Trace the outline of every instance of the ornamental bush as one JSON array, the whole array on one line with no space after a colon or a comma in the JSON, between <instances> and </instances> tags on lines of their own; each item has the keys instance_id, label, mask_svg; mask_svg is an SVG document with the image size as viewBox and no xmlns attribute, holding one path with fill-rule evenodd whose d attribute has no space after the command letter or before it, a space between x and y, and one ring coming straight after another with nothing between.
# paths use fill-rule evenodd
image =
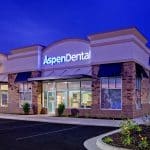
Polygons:
<instances>
[{"instance_id":1,"label":"ornamental bush","mask_svg":"<svg viewBox=\"0 0 150 150\"><path fill-rule=\"evenodd\" d=\"M64 103L60 103L58 106L58 116L61 116L63 113L65 109L65 107Z\"/></svg>"},{"instance_id":2,"label":"ornamental bush","mask_svg":"<svg viewBox=\"0 0 150 150\"><path fill-rule=\"evenodd\" d=\"M23 104L23 110L25 114L29 114L30 110L30 104L26 102L26 103Z\"/></svg>"}]
</instances>

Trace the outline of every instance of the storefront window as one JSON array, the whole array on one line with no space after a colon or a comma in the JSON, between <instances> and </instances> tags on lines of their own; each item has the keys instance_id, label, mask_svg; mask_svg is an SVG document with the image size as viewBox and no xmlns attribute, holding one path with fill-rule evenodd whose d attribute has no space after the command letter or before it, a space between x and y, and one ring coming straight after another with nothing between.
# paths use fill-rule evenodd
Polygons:
<instances>
[{"instance_id":1,"label":"storefront window","mask_svg":"<svg viewBox=\"0 0 150 150\"><path fill-rule=\"evenodd\" d=\"M121 78L119 77L104 77L106 78L101 78L101 108L104 109L121 109L122 107L121 89L122 85L121 84Z\"/></svg>"},{"instance_id":2,"label":"storefront window","mask_svg":"<svg viewBox=\"0 0 150 150\"><path fill-rule=\"evenodd\" d=\"M80 90L80 82L68 82L68 86L69 90Z\"/></svg>"},{"instance_id":3,"label":"storefront window","mask_svg":"<svg viewBox=\"0 0 150 150\"><path fill-rule=\"evenodd\" d=\"M69 91L69 95L70 107L73 108L80 108L80 91Z\"/></svg>"},{"instance_id":4,"label":"storefront window","mask_svg":"<svg viewBox=\"0 0 150 150\"><path fill-rule=\"evenodd\" d=\"M81 81L81 107L84 108L90 108L92 105L92 82L90 81Z\"/></svg>"},{"instance_id":5,"label":"storefront window","mask_svg":"<svg viewBox=\"0 0 150 150\"><path fill-rule=\"evenodd\" d=\"M67 91L58 91L57 94L57 108L59 104L64 103L65 104L65 108L69 107L68 106L67 101Z\"/></svg>"},{"instance_id":6,"label":"storefront window","mask_svg":"<svg viewBox=\"0 0 150 150\"><path fill-rule=\"evenodd\" d=\"M3 83L0 87L0 91L1 105L2 107L6 107L8 104L8 85L4 84Z\"/></svg>"},{"instance_id":7,"label":"storefront window","mask_svg":"<svg viewBox=\"0 0 150 150\"><path fill-rule=\"evenodd\" d=\"M56 86L57 91L62 91L67 90L67 82L58 82L57 81Z\"/></svg>"},{"instance_id":8,"label":"storefront window","mask_svg":"<svg viewBox=\"0 0 150 150\"><path fill-rule=\"evenodd\" d=\"M55 82L47 82L49 83L45 82L43 84L43 107L47 108L48 100L47 102L48 98L48 93L51 92L55 92L56 88L55 87Z\"/></svg>"},{"instance_id":9,"label":"storefront window","mask_svg":"<svg viewBox=\"0 0 150 150\"><path fill-rule=\"evenodd\" d=\"M19 86L20 100L20 106L21 106L26 102L30 104L31 106L32 102L32 84L30 83L20 83Z\"/></svg>"},{"instance_id":10,"label":"storefront window","mask_svg":"<svg viewBox=\"0 0 150 150\"><path fill-rule=\"evenodd\" d=\"M92 104L92 81L69 81L65 82L53 82L43 83L43 107L47 107L48 109L48 104L49 98L47 97L47 93L50 92L54 92L55 94L55 95L54 99L56 103L56 106L57 108L60 103L64 103L65 104L65 108L90 108Z\"/></svg>"},{"instance_id":11,"label":"storefront window","mask_svg":"<svg viewBox=\"0 0 150 150\"><path fill-rule=\"evenodd\" d=\"M141 81L142 79L137 77L136 80L136 109L141 109L142 106L141 101Z\"/></svg>"}]
</instances>

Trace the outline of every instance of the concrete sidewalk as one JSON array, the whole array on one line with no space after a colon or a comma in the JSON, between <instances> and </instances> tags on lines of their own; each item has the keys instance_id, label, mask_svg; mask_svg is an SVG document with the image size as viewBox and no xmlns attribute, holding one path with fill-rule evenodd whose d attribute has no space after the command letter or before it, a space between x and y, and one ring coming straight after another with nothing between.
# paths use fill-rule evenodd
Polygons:
<instances>
[{"instance_id":1,"label":"concrete sidewalk","mask_svg":"<svg viewBox=\"0 0 150 150\"><path fill-rule=\"evenodd\" d=\"M83 125L100 126L106 126L115 127L119 127L121 122L122 122L122 120L118 120L104 119L99 119L83 118L78 118L62 117L54 117L47 115L25 115L9 114L0 114L0 118L7 119L21 120L32 121L46 122L53 123L59 123L68 124ZM142 118L135 118L137 119L132 119L135 120L138 124L142 124L143 122Z\"/></svg>"},{"instance_id":2,"label":"concrete sidewalk","mask_svg":"<svg viewBox=\"0 0 150 150\"><path fill-rule=\"evenodd\" d=\"M54 117L47 115L24 115L8 114L0 114L0 118L5 119L23 120L30 121L35 121L44 122L55 123L72 124L79 125L83 125L100 126L104 126L119 127L120 124L122 120L116 120L100 119L78 118L62 117Z\"/></svg>"}]
</instances>

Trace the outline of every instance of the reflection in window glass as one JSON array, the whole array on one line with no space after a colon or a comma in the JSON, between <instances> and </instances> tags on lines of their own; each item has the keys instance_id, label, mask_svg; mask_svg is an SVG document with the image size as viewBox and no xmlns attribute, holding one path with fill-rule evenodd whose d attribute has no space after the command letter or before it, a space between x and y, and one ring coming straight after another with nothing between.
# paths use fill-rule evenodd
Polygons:
<instances>
[{"instance_id":1,"label":"reflection in window glass","mask_svg":"<svg viewBox=\"0 0 150 150\"><path fill-rule=\"evenodd\" d=\"M32 84L30 83L19 83L19 87L20 99L20 106L21 106L26 102L30 104L31 106L32 102Z\"/></svg>"},{"instance_id":2,"label":"reflection in window glass","mask_svg":"<svg viewBox=\"0 0 150 150\"><path fill-rule=\"evenodd\" d=\"M115 78L109 78L109 88L114 89L115 87Z\"/></svg>"},{"instance_id":3,"label":"reflection in window glass","mask_svg":"<svg viewBox=\"0 0 150 150\"><path fill-rule=\"evenodd\" d=\"M70 107L73 108L79 108L80 106L80 91L69 91L69 95Z\"/></svg>"},{"instance_id":4,"label":"reflection in window glass","mask_svg":"<svg viewBox=\"0 0 150 150\"><path fill-rule=\"evenodd\" d=\"M119 77L108 77L110 78L105 78L105 81L106 82L102 82L101 97L101 108L104 109L120 109L122 108L122 104L121 89L122 87L121 82L121 78ZM103 78L100 79L103 81ZM107 82L106 79L108 80ZM105 84L107 83L108 85Z\"/></svg>"},{"instance_id":5,"label":"reflection in window glass","mask_svg":"<svg viewBox=\"0 0 150 150\"><path fill-rule=\"evenodd\" d=\"M84 89L90 90L92 86L92 82L90 81L81 81L81 89L86 90Z\"/></svg>"},{"instance_id":6,"label":"reflection in window glass","mask_svg":"<svg viewBox=\"0 0 150 150\"><path fill-rule=\"evenodd\" d=\"M122 85L121 84L121 78L116 78L116 88L120 88L120 90Z\"/></svg>"},{"instance_id":7,"label":"reflection in window glass","mask_svg":"<svg viewBox=\"0 0 150 150\"><path fill-rule=\"evenodd\" d=\"M106 89L105 88L107 89L108 87L108 78L102 78L101 83L102 81L102 88Z\"/></svg>"}]
</instances>

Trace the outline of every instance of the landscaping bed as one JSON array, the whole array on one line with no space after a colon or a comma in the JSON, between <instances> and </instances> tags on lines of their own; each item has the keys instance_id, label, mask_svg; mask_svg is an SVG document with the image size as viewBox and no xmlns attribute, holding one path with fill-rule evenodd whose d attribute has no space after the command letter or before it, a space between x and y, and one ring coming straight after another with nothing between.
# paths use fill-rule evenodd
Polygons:
<instances>
[{"instance_id":1,"label":"landscaping bed","mask_svg":"<svg viewBox=\"0 0 150 150\"><path fill-rule=\"evenodd\" d=\"M120 128L121 130L121 132L116 133L103 138L102 141L112 146L124 148L128 149L137 150L150 150L150 126L142 125L139 126L139 125L133 123L132 121L128 120L122 124Z\"/></svg>"},{"instance_id":2,"label":"landscaping bed","mask_svg":"<svg viewBox=\"0 0 150 150\"><path fill-rule=\"evenodd\" d=\"M137 131L133 131L133 133L131 133L134 137L134 142L129 145L127 145L125 146L122 142L121 137L121 133L117 133L109 136L111 139L112 137L113 142L110 144L113 146L126 148L136 150L140 149L139 147L138 149L138 144L142 137L147 137L147 141L149 141L150 143L150 126L141 126L142 130L141 134L140 135L142 136L139 136L139 133ZM145 147L145 150L150 150L150 146L149 148L146 149Z\"/></svg>"}]
</instances>

